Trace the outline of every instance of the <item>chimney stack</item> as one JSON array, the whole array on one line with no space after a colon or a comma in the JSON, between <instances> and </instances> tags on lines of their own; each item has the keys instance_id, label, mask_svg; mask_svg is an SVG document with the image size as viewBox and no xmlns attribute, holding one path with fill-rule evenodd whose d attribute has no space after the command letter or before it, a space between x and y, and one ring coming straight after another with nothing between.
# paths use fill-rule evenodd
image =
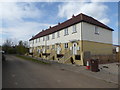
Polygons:
<instances>
[{"instance_id":1,"label":"chimney stack","mask_svg":"<svg viewBox=\"0 0 120 90\"><path fill-rule=\"evenodd\" d=\"M73 13L72 18L74 18L75 17Z\"/></svg>"},{"instance_id":2,"label":"chimney stack","mask_svg":"<svg viewBox=\"0 0 120 90\"><path fill-rule=\"evenodd\" d=\"M58 25L60 25L60 22L58 22Z\"/></svg>"}]
</instances>

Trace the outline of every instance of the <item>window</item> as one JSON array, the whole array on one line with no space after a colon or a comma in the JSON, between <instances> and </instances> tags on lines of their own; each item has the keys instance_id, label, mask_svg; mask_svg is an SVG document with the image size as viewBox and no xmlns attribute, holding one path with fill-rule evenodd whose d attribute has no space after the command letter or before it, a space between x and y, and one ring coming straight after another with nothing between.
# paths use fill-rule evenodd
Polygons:
<instances>
[{"instance_id":1,"label":"window","mask_svg":"<svg viewBox=\"0 0 120 90\"><path fill-rule=\"evenodd\" d=\"M38 37L37 42L39 42L39 38Z\"/></svg>"},{"instance_id":2,"label":"window","mask_svg":"<svg viewBox=\"0 0 120 90\"><path fill-rule=\"evenodd\" d=\"M68 43L65 43L65 48L68 48Z\"/></svg>"},{"instance_id":3,"label":"window","mask_svg":"<svg viewBox=\"0 0 120 90\"><path fill-rule=\"evenodd\" d=\"M68 28L67 28L65 29L64 30L64 35L68 35Z\"/></svg>"},{"instance_id":4,"label":"window","mask_svg":"<svg viewBox=\"0 0 120 90\"><path fill-rule=\"evenodd\" d=\"M73 28L73 33L76 33L77 32L76 27L76 25L74 25Z\"/></svg>"},{"instance_id":5,"label":"window","mask_svg":"<svg viewBox=\"0 0 120 90\"><path fill-rule=\"evenodd\" d=\"M47 46L47 49L49 49L49 46Z\"/></svg>"},{"instance_id":6,"label":"window","mask_svg":"<svg viewBox=\"0 0 120 90\"><path fill-rule=\"evenodd\" d=\"M35 43L35 39L34 38L33 43Z\"/></svg>"},{"instance_id":7,"label":"window","mask_svg":"<svg viewBox=\"0 0 120 90\"><path fill-rule=\"evenodd\" d=\"M55 37L55 33L52 34L52 39L56 38Z\"/></svg>"},{"instance_id":8,"label":"window","mask_svg":"<svg viewBox=\"0 0 120 90\"><path fill-rule=\"evenodd\" d=\"M33 43L34 45L34 41L33 39Z\"/></svg>"},{"instance_id":9,"label":"window","mask_svg":"<svg viewBox=\"0 0 120 90\"><path fill-rule=\"evenodd\" d=\"M36 38L36 42L37 44L37 40Z\"/></svg>"},{"instance_id":10,"label":"window","mask_svg":"<svg viewBox=\"0 0 120 90\"><path fill-rule=\"evenodd\" d=\"M45 37L43 37L43 41L45 41Z\"/></svg>"},{"instance_id":11,"label":"window","mask_svg":"<svg viewBox=\"0 0 120 90\"><path fill-rule=\"evenodd\" d=\"M95 26L95 34L98 34L99 36L99 31L97 26Z\"/></svg>"},{"instance_id":12,"label":"window","mask_svg":"<svg viewBox=\"0 0 120 90\"><path fill-rule=\"evenodd\" d=\"M60 37L60 31L57 32L57 37Z\"/></svg>"},{"instance_id":13,"label":"window","mask_svg":"<svg viewBox=\"0 0 120 90\"><path fill-rule=\"evenodd\" d=\"M81 60L81 56L79 55L75 55L75 60Z\"/></svg>"},{"instance_id":14,"label":"window","mask_svg":"<svg viewBox=\"0 0 120 90\"><path fill-rule=\"evenodd\" d=\"M56 46L52 45L52 49L56 48L54 47Z\"/></svg>"},{"instance_id":15,"label":"window","mask_svg":"<svg viewBox=\"0 0 120 90\"><path fill-rule=\"evenodd\" d=\"M39 41L40 43L40 39L39 37Z\"/></svg>"},{"instance_id":16,"label":"window","mask_svg":"<svg viewBox=\"0 0 120 90\"><path fill-rule=\"evenodd\" d=\"M46 40L49 40L49 34L46 38Z\"/></svg>"}]
</instances>

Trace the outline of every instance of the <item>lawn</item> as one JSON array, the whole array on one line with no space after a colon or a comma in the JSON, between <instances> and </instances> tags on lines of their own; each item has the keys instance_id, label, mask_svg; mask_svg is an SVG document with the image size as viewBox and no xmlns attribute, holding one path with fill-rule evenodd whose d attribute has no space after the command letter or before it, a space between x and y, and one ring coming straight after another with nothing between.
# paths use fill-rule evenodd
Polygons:
<instances>
[{"instance_id":1,"label":"lawn","mask_svg":"<svg viewBox=\"0 0 120 90\"><path fill-rule=\"evenodd\" d=\"M26 60L32 61L38 63L45 64L49 64L51 63L41 61L33 58L31 57L29 57L21 55L16 55L16 57Z\"/></svg>"}]
</instances>

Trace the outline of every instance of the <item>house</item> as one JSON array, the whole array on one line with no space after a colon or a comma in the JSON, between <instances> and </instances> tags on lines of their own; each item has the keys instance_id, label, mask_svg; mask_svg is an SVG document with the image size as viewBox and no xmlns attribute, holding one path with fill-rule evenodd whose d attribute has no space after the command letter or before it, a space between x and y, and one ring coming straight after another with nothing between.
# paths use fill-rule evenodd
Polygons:
<instances>
[{"instance_id":1,"label":"house","mask_svg":"<svg viewBox=\"0 0 120 90\"><path fill-rule=\"evenodd\" d=\"M95 19L82 13L76 16L73 15L70 19L62 23L58 23L58 25L51 27L51 25L48 29L44 30L43 30L29 40L30 45L29 52L33 54L35 56L43 58L50 60L56 60L61 63L74 63L80 65L84 65L86 64L86 60L90 58L91 55L111 55L112 53L112 31L114 30L107 26Z\"/></svg>"}]
</instances>

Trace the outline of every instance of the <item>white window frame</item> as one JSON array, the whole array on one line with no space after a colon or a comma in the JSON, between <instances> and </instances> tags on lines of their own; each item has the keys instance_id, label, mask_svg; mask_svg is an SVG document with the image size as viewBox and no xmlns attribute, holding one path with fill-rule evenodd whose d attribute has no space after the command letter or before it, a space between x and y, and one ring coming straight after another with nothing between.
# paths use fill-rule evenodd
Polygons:
<instances>
[{"instance_id":1,"label":"white window frame","mask_svg":"<svg viewBox=\"0 0 120 90\"><path fill-rule=\"evenodd\" d=\"M45 35L43 38L43 41L45 41Z\"/></svg>"},{"instance_id":2,"label":"white window frame","mask_svg":"<svg viewBox=\"0 0 120 90\"><path fill-rule=\"evenodd\" d=\"M97 26L94 27L95 31L95 34L99 35L99 30Z\"/></svg>"},{"instance_id":3,"label":"white window frame","mask_svg":"<svg viewBox=\"0 0 120 90\"><path fill-rule=\"evenodd\" d=\"M73 33L76 33L77 32L76 25L73 25Z\"/></svg>"},{"instance_id":4,"label":"white window frame","mask_svg":"<svg viewBox=\"0 0 120 90\"><path fill-rule=\"evenodd\" d=\"M55 33L52 34L52 39L55 39Z\"/></svg>"},{"instance_id":5,"label":"white window frame","mask_svg":"<svg viewBox=\"0 0 120 90\"><path fill-rule=\"evenodd\" d=\"M64 29L64 35L69 35L68 32L68 28Z\"/></svg>"},{"instance_id":6,"label":"white window frame","mask_svg":"<svg viewBox=\"0 0 120 90\"><path fill-rule=\"evenodd\" d=\"M60 31L57 32L57 37L60 37Z\"/></svg>"},{"instance_id":7,"label":"white window frame","mask_svg":"<svg viewBox=\"0 0 120 90\"><path fill-rule=\"evenodd\" d=\"M64 46L64 48L68 48L68 43L65 43Z\"/></svg>"},{"instance_id":8,"label":"white window frame","mask_svg":"<svg viewBox=\"0 0 120 90\"><path fill-rule=\"evenodd\" d=\"M39 38L37 38L37 42L39 42Z\"/></svg>"},{"instance_id":9,"label":"white window frame","mask_svg":"<svg viewBox=\"0 0 120 90\"><path fill-rule=\"evenodd\" d=\"M49 46L47 46L47 49L49 49Z\"/></svg>"},{"instance_id":10,"label":"white window frame","mask_svg":"<svg viewBox=\"0 0 120 90\"><path fill-rule=\"evenodd\" d=\"M55 49L55 45L52 45L52 49Z\"/></svg>"},{"instance_id":11,"label":"white window frame","mask_svg":"<svg viewBox=\"0 0 120 90\"><path fill-rule=\"evenodd\" d=\"M49 36L50 35L46 36L46 40L49 40Z\"/></svg>"}]
</instances>

